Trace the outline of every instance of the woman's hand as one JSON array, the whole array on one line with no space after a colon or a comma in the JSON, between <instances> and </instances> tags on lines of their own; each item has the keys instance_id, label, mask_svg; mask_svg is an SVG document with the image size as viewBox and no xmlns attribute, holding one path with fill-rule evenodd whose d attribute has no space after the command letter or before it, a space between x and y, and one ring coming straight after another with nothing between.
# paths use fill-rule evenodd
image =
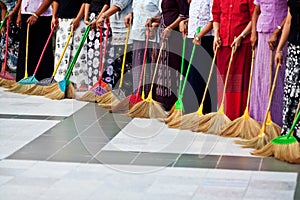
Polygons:
<instances>
[{"instance_id":1,"label":"woman's hand","mask_svg":"<svg viewBox=\"0 0 300 200\"><path fill-rule=\"evenodd\" d=\"M251 35L250 39L252 48L253 49L256 47L258 38L257 32L255 31L256 32L252 32Z\"/></svg>"},{"instance_id":2,"label":"woman's hand","mask_svg":"<svg viewBox=\"0 0 300 200\"><path fill-rule=\"evenodd\" d=\"M130 13L126 16L125 15L124 22L127 29L128 25L129 27L132 22L132 19L133 15L134 14Z\"/></svg>"},{"instance_id":3,"label":"woman's hand","mask_svg":"<svg viewBox=\"0 0 300 200\"><path fill-rule=\"evenodd\" d=\"M33 15L31 16L27 19L27 23L31 25L31 26L35 24L38 19L38 17Z\"/></svg>"},{"instance_id":4,"label":"woman's hand","mask_svg":"<svg viewBox=\"0 0 300 200\"><path fill-rule=\"evenodd\" d=\"M57 18L53 17L52 16L51 24L51 28L56 27L59 25L59 22Z\"/></svg>"},{"instance_id":5,"label":"woman's hand","mask_svg":"<svg viewBox=\"0 0 300 200\"><path fill-rule=\"evenodd\" d=\"M270 38L269 37L268 43L270 50L274 51L275 50L278 39L278 36L276 32L273 32L273 33Z\"/></svg>"},{"instance_id":6,"label":"woman's hand","mask_svg":"<svg viewBox=\"0 0 300 200\"><path fill-rule=\"evenodd\" d=\"M70 24L72 27L73 25L73 30L75 30L79 27L80 21L81 20L76 18L73 20L72 21Z\"/></svg>"},{"instance_id":7,"label":"woman's hand","mask_svg":"<svg viewBox=\"0 0 300 200\"><path fill-rule=\"evenodd\" d=\"M221 39L218 35L215 35L213 45L213 49L215 53L218 47L219 48L220 48L222 44Z\"/></svg>"},{"instance_id":8,"label":"woman's hand","mask_svg":"<svg viewBox=\"0 0 300 200\"><path fill-rule=\"evenodd\" d=\"M104 23L107 19L107 16L103 13L98 19L96 22L97 29L98 28L100 28L98 29L103 28L104 24Z\"/></svg>"},{"instance_id":9,"label":"woman's hand","mask_svg":"<svg viewBox=\"0 0 300 200\"><path fill-rule=\"evenodd\" d=\"M283 62L283 56L282 51L276 51L275 58L275 65L278 66L278 65L281 66Z\"/></svg>"},{"instance_id":10,"label":"woman's hand","mask_svg":"<svg viewBox=\"0 0 300 200\"><path fill-rule=\"evenodd\" d=\"M168 27L167 27L163 30L162 34L162 38L165 39L169 37L171 33L172 29L171 29Z\"/></svg>"},{"instance_id":11,"label":"woman's hand","mask_svg":"<svg viewBox=\"0 0 300 200\"><path fill-rule=\"evenodd\" d=\"M186 20L184 20L180 22L179 25L179 30L182 34L182 37L185 37L187 35L188 31L188 21Z\"/></svg>"},{"instance_id":12,"label":"woman's hand","mask_svg":"<svg viewBox=\"0 0 300 200\"><path fill-rule=\"evenodd\" d=\"M232 44L231 43L231 47L235 53L237 49L240 45L243 37L242 36L242 35L237 36L239 37L235 37L235 38Z\"/></svg>"},{"instance_id":13,"label":"woman's hand","mask_svg":"<svg viewBox=\"0 0 300 200\"><path fill-rule=\"evenodd\" d=\"M197 36L196 34L193 40L193 44L200 45L201 45L201 38L199 33Z\"/></svg>"}]
</instances>

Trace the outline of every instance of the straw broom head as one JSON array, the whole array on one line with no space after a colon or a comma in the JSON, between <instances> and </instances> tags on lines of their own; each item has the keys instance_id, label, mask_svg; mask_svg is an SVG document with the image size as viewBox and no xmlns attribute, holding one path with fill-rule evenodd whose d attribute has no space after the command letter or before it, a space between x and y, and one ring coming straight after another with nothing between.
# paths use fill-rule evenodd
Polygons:
<instances>
[{"instance_id":1,"label":"straw broom head","mask_svg":"<svg viewBox=\"0 0 300 200\"><path fill-rule=\"evenodd\" d=\"M266 123L266 134L269 136L270 140L279 136L280 136L281 132L281 127L279 126L271 120L271 116L269 111Z\"/></svg>"},{"instance_id":2,"label":"straw broom head","mask_svg":"<svg viewBox=\"0 0 300 200\"><path fill-rule=\"evenodd\" d=\"M16 83L13 87L5 91L7 91L17 93L23 93L28 90L35 85L33 84L21 84Z\"/></svg>"},{"instance_id":3,"label":"straw broom head","mask_svg":"<svg viewBox=\"0 0 300 200\"><path fill-rule=\"evenodd\" d=\"M78 100L83 101L92 102L96 102L96 96L97 96L94 92L90 91L87 91L83 96L78 99Z\"/></svg>"},{"instance_id":4,"label":"straw broom head","mask_svg":"<svg viewBox=\"0 0 300 200\"><path fill-rule=\"evenodd\" d=\"M298 164L300 164L300 151L299 142L294 142L294 143L287 145L273 145L274 151L274 157L277 159L291 163Z\"/></svg>"},{"instance_id":5,"label":"straw broom head","mask_svg":"<svg viewBox=\"0 0 300 200\"><path fill-rule=\"evenodd\" d=\"M147 110L143 108L145 107L147 103L146 101L141 101L143 102L140 102L136 104L129 110L128 114L130 117L137 118L145 118L143 117L147 115Z\"/></svg>"},{"instance_id":6,"label":"straw broom head","mask_svg":"<svg viewBox=\"0 0 300 200\"><path fill-rule=\"evenodd\" d=\"M181 110L174 110L173 114L169 117L171 118L169 122L167 124L169 128L177 128L178 126L178 120L180 120L181 122L183 115L183 111ZM180 122L179 123L180 125Z\"/></svg>"},{"instance_id":7,"label":"straw broom head","mask_svg":"<svg viewBox=\"0 0 300 200\"><path fill-rule=\"evenodd\" d=\"M4 78L4 82L2 82L1 86L8 89L14 87L12 86L17 83L16 82L15 80L5 80Z\"/></svg>"},{"instance_id":8,"label":"straw broom head","mask_svg":"<svg viewBox=\"0 0 300 200\"><path fill-rule=\"evenodd\" d=\"M261 133L256 137L249 140L239 140L233 141L237 144L243 145L242 146L242 148L253 148L258 149L258 150L262 148L266 145L267 145L270 140L268 136L268 135L263 132L264 133ZM262 132L262 129L261 130Z\"/></svg>"},{"instance_id":9,"label":"straw broom head","mask_svg":"<svg viewBox=\"0 0 300 200\"><path fill-rule=\"evenodd\" d=\"M28 90L25 91L24 94L31 95L44 95L42 94L44 89L43 86L39 85L35 84L37 85L35 85Z\"/></svg>"},{"instance_id":10,"label":"straw broom head","mask_svg":"<svg viewBox=\"0 0 300 200\"><path fill-rule=\"evenodd\" d=\"M67 86L66 90L66 94L65 97L71 99L75 98L75 89L72 83L71 83Z\"/></svg>"},{"instance_id":11,"label":"straw broom head","mask_svg":"<svg viewBox=\"0 0 300 200\"><path fill-rule=\"evenodd\" d=\"M121 101L119 99L115 98L110 102L104 103L98 103L99 106L107 109L113 109L111 108L116 105Z\"/></svg>"},{"instance_id":12,"label":"straw broom head","mask_svg":"<svg viewBox=\"0 0 300 200\"><path fill-rule=\"evenodd\" d=\"M207 133L215 134L220 135L221 132L227 124L231 122L231 121L225 114L215 113L212 117L210 121L210 125L207 131Z\"/></svg>"},{"instance_id":13,"label":"straw broom head","mask_svg":"<svg viewBox=\"0 0 300 200\"><path fill-rule=\"evenodd\" d=\"M274 155L274 146L273 144L269 142L270 143L268 143L263 147L261 149L255 150L250 153L253 155L267 157Z\"/></svg>"},{"instance_id":14,"label":"straw broom head","mask_svg":"<svg viewBox=\"0 0 300 200\"><path fill-rule=\"evenodd\" d=\"M112 92L111 90L110 92L108 92L104 94L103 95L96 98L97 102L103 104L105 104L111 102L114 97L113 93Z\"/></svg>"},{"instance_id":15,"label":"straw broom head","mask_svg":"<svg viewBox=\"0 0 300 200\"><path fill-rule=\"evenodd\" d=\"M133 105L134 104L131 104L127 98L124 99L120 101L120 102L113 106L111 108L109 111L111 113L122 113L124 114L128 112L129 110Z\"/></svg>"},{"instance_id":16,"label":"straw broom head","mask_svg":"<svg viewBox=\"0 0 300 200\"><path fill-rule=\"evenodd\" d=\"M181 119L177 119L174 123L173 127L182 130L192 130L196 127L194 126L199 124L198 123L202 115L197 114L199 113L193 112L195 113L190 113L181 117Z\"/></svg>"},{"instance_id":17,"label":"straw broom head","mask_svg":"<svg viewBox=\"0 0 300 200\"><path fill-rule=\"evenodd\" d=\"M207 132L210 125L210 121L214 115L216 113L208 113L208 114L201 116L198 122L196 122L194 128L192 128L192 131L196 132L200 132L205 133Z\"/></svg>"},{"instance_id":18,"label":"straw broom head","mask_svg":"<svg viewBox=\"0 0 300 200\"><path fill-rule=\"evenodd\" d=\"M65 97L65 93L62 91L61 91L58 83L55 83L51 85L52 86L47 87L45 91L45 95L43 95L47 98L59 100L64 98Z\"/></svg>"}]
</instances>

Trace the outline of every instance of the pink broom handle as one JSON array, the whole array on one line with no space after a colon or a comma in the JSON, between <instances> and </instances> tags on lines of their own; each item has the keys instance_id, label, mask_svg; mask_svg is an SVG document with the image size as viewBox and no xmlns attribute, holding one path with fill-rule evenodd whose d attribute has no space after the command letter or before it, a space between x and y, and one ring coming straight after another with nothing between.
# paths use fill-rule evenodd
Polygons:
<instances>
[{"instance_id":1,"label":"pink broom handle","mask_svg":"<svg viewBox=\"0 0 300 200\"><path fill-rule=\"evenodd\" d=\"M148 30L145 31L147 31L146 34L146 41L144 53L142 66L142 70L141 71L139 83L138 87L138 91L136 95L136 100L138 97L139 95L140 97L140 88L142 83L143 75L144 73L144 80L145 81L145 64L146 66L147 53L149 40L149 36L150 32L149 34ZM143 91L144 91L144 87L145 83L146 82L144 82L143 87Z\"/></svg>"},{"instance_id":2,"label":"pink broom handle","mask_svg":"<svg viewBox=\"0 0 300 200\"><path fill-rule=\"evenodd\" d=\"M99 73L98 71L99 75L98 73L99 78L98 82L100 83L101 82L100 80L102 68L102 67L103 51L102 53L103 43L102 45L103 41L103 37L102 39L103 35L103 29L101 26L99 29L100 36L99 40L100 38L99 51L99 55L100 53L99 58Z\"/></svg>"},{"instance_id":3,"label":"pink broom handle","mask_svg":"<svg viewBox=\"0 0 300 200\"><path fill-rule=\"evenodd\" d=\"M5 48L4 63L1 71L4 72L6 71L7 67L8 51L8 42L9 32L10 24L10 20L8 17L7 21L6 34L6 44Z\"/></svg>"},{"instance_id":4,"label":"pink broom handle","mask_svg":"<svg viewBox=\"0 0 300 200\"><path fill-rule=\"evenodd\" d=\"M111 24L107 23L107 27L105 41L103 54L101 60L101 73L99 79L99 83L103 82L102 81L102 77L104 69L104 66L106 58L106 54L108 43L109 35L110 25ZM102 40L102 36L100 39ZM101 47L101 51L102 53L102 49Z\"/></svg>"},{"instance_id":5,"label":"pink broom handle","mask_svg":"<svg viewBox=\"0 0 300 200\"><path fill-rule=\"evenodd\" d=\"M33 74L34 75L36 75L38 69L40 65L45 52L49 43L51 39L53 34L56 27L54 25L51 30L50 34L47 40L42 52L37 64L37 65Z\"/></svg>"}]
</instances>

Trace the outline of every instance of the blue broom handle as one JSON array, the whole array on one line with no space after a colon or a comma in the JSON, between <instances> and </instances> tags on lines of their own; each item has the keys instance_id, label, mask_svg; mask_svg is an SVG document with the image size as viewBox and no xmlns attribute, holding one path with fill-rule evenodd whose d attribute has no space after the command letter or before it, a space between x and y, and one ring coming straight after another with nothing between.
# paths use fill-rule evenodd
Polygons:
<instances>
[{"instance_id":1,"label":"blue broom handle","mask_svg":"<svg viewBox=\"0 0 300 200\"><path fill-rule=\"evenodd\" d=\"M84 45L84 43L88 35L91 28L90 24L85 30L84 34L77 49L75 54L66 73L65 78L67 80L69 80L70 77L73 69L74 67L81 50Z\"/></svg>"}]
</instances>

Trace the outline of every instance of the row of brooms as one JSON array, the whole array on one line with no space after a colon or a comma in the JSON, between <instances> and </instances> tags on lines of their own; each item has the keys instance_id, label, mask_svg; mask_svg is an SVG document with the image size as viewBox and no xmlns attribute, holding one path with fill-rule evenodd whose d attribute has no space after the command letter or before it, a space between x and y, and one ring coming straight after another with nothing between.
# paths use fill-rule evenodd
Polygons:
<instances>
[{"instance_id":1,"label":"row of brooms","mask_svg":"<svg viewBox=\"0 0 300 200\"><path fill-rule=\"evenodd\" d=\"M185 53L186 37L183 38L182 57L179 86L178 91L178 98L170 112L167 114L159 103L153 99L153 91L156 74L160 63L162 52L166 44L163 38L152 75L152 79L150 89L146 98L145 93L145 80L148 43L149 37L146 33L146 42L138 89L136 93L126 97L122 87L124 78L126 57L130 26L127 30L120 80L118 88L111 90L109 86L102 80L102 74L104 69L105 57L109 32L109 27L108 25L103 50L102 29L100 29L100 54L99 77L98 82L84 95L78 100L97 102L99 106L110 109L110 112L117 112L126 114L132 117L143 118L157 118L161 121L165 122L169 127L198 132L215 134L226 137L239 137L246 140L239 140L235 142L243 147L257 149L251 154L262 156L273 156L278 159L292 163L300 163L300 152L299 143L293 134L296 123L299 122L299 114L295 118L294 122L288 133L284 136L280 136L281 128L272 121L270 111L273 93L275 88L279 69L277 65L272 87L270 88L269 100L264 120L262 125L250 117L249 112L249 107L253 67L255 52L253 49L247 104L243 116L232 121L225 115L224 106L227 83L235 51L232 50L224 84L223 94L221 103L217 112L205 114L203 112L204 101L208 90L215 64L216 55L218 50L214 54L207 83L205 89L199 108L196 112L184 115L184 106L182 100L192 62L196 48L194 44L185 75L183 73ZM35 75L38 69L45 50L54 31L53 27L33 75L28 78L27 69L25 65L25 75L23 79L16 83L11 84L12 80L6 79L1 76L0 83L3 87L8 87L10 92L14 92L33 95L42 95L52 99L75 98L75 91L73 86L69 80L74 66L90 30L91 26L87 26L84 34L63 80L57 83L54 78L56 72L72 37L73 30L71 29L67 42L53 73L52 77L39 81L35 80ZM26 60L28 57L28 44L26 47ZM27 45L29 34L29 24L27 30ZM272 70L273 63L269 62ZM1 73L5 68L5 61Z\"/></svg>"}]
</instances>

